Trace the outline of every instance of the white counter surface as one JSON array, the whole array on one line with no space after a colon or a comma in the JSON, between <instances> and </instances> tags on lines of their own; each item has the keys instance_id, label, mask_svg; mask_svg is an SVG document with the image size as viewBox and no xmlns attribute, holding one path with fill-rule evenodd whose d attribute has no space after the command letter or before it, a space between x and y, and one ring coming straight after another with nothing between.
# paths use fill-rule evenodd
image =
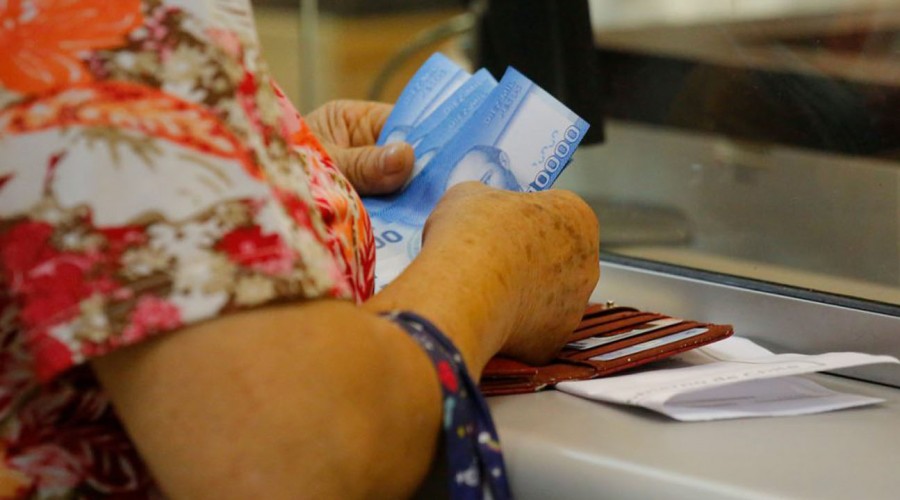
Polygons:
<instances>
[{"instance_id":1,"label":"white counter surface","mask_svg":"<svg viewBox=\"0 0 900 500\"><path fill-rule=\"evenodd\" d=\"M695 423L676 422L648 410L593 402L555 391L488 399L503 443L514 492L519 499L656 498L741 498L900 499L900 390L893 388L826 375L812 375L815 380L831 389L887 399L880 405L809 416L748 419Z\"/></svg>"}]
</instances>

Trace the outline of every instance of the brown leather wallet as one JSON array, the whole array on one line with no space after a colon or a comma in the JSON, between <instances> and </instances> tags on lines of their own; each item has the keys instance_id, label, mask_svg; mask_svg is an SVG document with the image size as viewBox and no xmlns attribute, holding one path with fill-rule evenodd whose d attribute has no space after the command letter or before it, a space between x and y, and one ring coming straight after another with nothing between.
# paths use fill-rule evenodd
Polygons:
<instances>
[{"instance_id":1,"label":"brown leather wallet","mask_svg":"<svg viewBox=\"0 0 900 500\"><path fill-rule=\"evenodd\" d=\"M674 318L663 314L642 311L627 307L609 307L599 304L589 304L579 325L571 335L569 342L551 363L543 366L533 366L511 359L498 356L491 359L483 371L480 386L484 394L490 396L534 392L550 387L559 382L574 380L585 380L608 375L681 353L732 336L732 325L718 325Z\"/></svg>"}]
</instances>

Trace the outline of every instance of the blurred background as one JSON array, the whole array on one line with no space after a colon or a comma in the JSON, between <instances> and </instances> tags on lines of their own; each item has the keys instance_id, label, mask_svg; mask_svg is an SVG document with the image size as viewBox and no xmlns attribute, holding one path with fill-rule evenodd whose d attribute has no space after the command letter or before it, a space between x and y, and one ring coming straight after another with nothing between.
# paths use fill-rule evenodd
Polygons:
<instances>
[{"instance_id":1,"label":"blurred background","mask_svg":"<svg viewBox=\"0 0 900 500\"><path fill-rule=\"evenodd\" d=\"M462 1L456 0L326 0L322 1L288 0L253 0L261 42L271 70L285 91L303 113L329 100L340 98L365 99L379 74L394 56L424 31L430 30L467 11ZM393 73L382 94L382 100L393 102L416 69L435 50L452 53L457 61L465 60L459 49L463 36L438 41L413 54Z\"/></svg>"},{"instance_id":2,"label":"blurred background","mask_svg":"<svg viewBox=\"0 0 900 500\"><path fill-rule=\"evenodd\" d=\"M376 98L392 102L418 66L437 49L470 68L486 65L494 69L510 62L567 103L591 123L595 133L557 183L584 196L601 218L604 258L655 268L686 270L799 293L819 294L866 309L900 316L900 0L430 0L254 0L261 41L273 73L302 112L333 98Z\"/></svg>"}]
</instances>

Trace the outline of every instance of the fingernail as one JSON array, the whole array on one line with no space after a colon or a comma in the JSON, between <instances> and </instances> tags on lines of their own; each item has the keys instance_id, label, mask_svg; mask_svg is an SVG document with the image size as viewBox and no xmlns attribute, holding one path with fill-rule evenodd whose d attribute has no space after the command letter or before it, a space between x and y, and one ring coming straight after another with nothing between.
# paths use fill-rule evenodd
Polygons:
<instances>
[{"instance_id":1,"label":"fingernail","mask_svg":"<svg viewBox=\"0 0 900 500\"><path fill-rule=\"evenodd\" d=\"M386 147L383 154L382 169L383 174L388 176L400 173L405 169L405 152L404 154L405 146L402 144L393 144Z\"/></svg>"}]
</instances>

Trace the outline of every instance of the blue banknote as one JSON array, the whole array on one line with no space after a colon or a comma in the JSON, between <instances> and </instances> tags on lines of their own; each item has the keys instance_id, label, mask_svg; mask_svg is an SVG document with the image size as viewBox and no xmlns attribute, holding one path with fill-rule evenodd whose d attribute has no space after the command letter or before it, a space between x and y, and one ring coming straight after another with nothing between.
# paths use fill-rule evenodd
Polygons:
<instances>
[{"instance_id":1,"label":"blue banknote","mask_svg":"<svg viewBox=\"0 0 900 500\"><path fill-rule=\"evenodd\" d=\"M414 147L426 137L437 130L446 130L443 126L446 119L452 114L465 105L472 106L475 97L480 93L487 94L497 83L488 70L480 69L468 79L438 106L418 123L407 135L406 141Z\"/></svg>"},{"instance_id":2,"label":"blue banknote","mask_svg":"<svg viewBox=\"0 0 900 500\"><path fill-rule=\"evenodd\" d=\"M381 145L405 141L410 131L425 119L470 78L470 74L441 53L434 53L415 74L401 93L392 112L386 121L376 144Z\"/></svg>"},{"instance_id":3,"label":"blue banknote","mask_svg":"<svg viewBox=\"0 0 900 500\"><path fill-rule=\"evenodd\" d=\"M364 203L372 219L376 248L376 289L380 289L395 278L419 252L424 222L444 192L455 183L473 180L502 189L525 192L543 190L550 187L568 163L574 151L588 129L586 122L516 70L511 68L455 135L440 148L422 171L400 192L390 196L365 198Z\"/></svg>"},{"instance_id":4,"label":"blue banknote","mask_svg":"<svg viewBox=\"0 0 900 500\"><path fill-rule=\"evenodd\" d=\"M419 126L415 128L409 139L415 150L415 165L411 178L415 177L430 161L456 134L487 98L497 85L496 81L487 70L482 69L477 72L440 107ZM457 100L458 94L465 94Z\"/></svg>"}]
</instances>

